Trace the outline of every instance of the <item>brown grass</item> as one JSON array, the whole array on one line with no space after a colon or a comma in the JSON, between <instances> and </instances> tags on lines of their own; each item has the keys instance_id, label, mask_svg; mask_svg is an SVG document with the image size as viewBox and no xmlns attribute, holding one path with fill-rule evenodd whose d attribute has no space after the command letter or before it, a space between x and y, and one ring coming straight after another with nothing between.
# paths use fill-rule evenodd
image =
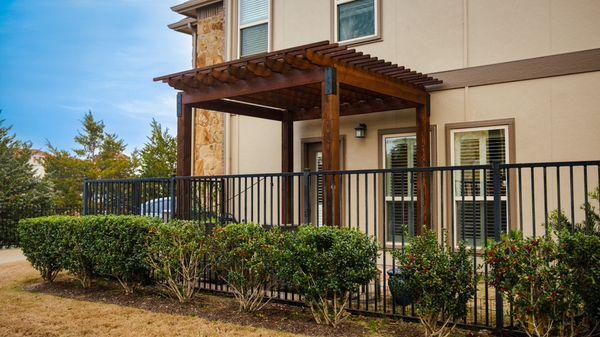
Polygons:
<instances>
[{"instance_id":1,"label":"brown grass","mask_svg":"<svg viewBox=\"0 0 600 337\"><path fill-rule=\"evenodd\" d=\"M108 282L96 282L91 290L83 290L76 281L64 274L60 275L53 284L43 283L37 272L25 261L0 263L0 336L193 336L197 337L214 336L258 336L267 337L300 336L343 336L347 337L370 336L395 336L416 337L422 335L419 325L376 318L353 317L338 329L317 325L313 322L309 313L300 308L276 304L270 304L258 314L245 314L236 310L236 304L232 299L202 294L192 305L181 305L172 299L159 296L150 288L133 295L124 295L116 285Z\"/></svg>"},{"instance_id":2,"label":"brown grass","mask_svg":"<svg viewBox=\"0 0 600 337\"><path fill-rule=\"evenodd\" d=\"M76 300L40 293L25 291L23 287L40 281L38 274L26 261L0 265L0 336L196 336L261 336L265 337L286 336L303 336L300 335L209 320L197 317L153 312L147 310L104 303Z\"/></svg>"}]
</instances>

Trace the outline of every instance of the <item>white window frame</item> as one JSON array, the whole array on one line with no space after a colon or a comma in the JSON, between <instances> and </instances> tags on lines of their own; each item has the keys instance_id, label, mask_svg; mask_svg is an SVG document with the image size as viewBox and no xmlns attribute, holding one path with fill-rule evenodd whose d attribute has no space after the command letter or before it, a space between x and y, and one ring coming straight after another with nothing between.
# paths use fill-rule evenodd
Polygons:
<instances>
[{"instance_id":1,"label":"white window frame","mask_svg":"<svg viewBox=\"0 0 600 337\"><path fill-rule=\"evenodd\" d=\"M268 13L268 18L254 22L242 25L240 24L241 16L241 1L243 0L238 0L237 5L237 26L238 24L237 33L237 58L241 58L241 44L242 40L241 33L242 29L260 25L266 23L267 23L267 50L264 52L270 52L272 47L271 44L271 27L272 5L272 0L268 0L268 5L267 9ZM261 53L252 54L243 56L244 57L260 54Z\"/></svg>"},{"instance_id":2,"label":"white window frame","mask_svg":"<svg viewBox=\"0 0 600 337\"><path fill-rule=\"evenodd\" d=\"M497 130L504 129L505 141L505 163L509 163L510 153L509 154L510 146L510 142L509 125L503 124L502 125L466 128L459 128L450 130L450 160L451 166L456 166L455 149L455 134L465 132L471 132ZM463 196L456 194L456 187L452 181L452 195L453 223L454 230L453 231L454 241L457 247L459 242L458 233L458 222L457 201L463 201ZM507 192L503 195L501 195L501 201L506 203L506 223L508 227L510 217L509 216L509 209ZM491 201L493 201L493 198L489 196L479 195L474 198L475 202ZM473 196L465 196L464 201L467 202L473 201ZM455 174L460 174L460 172L456 171L452 174L451 179L455 180ZM468 242L464 242L468 246L472 246L472 240ZM482 165L488 165L491 163L486 163ZM481 247L483 246L478 244L477 247ZM484 191L485 194L488 191Z\"/></svg>"},{"instance_id":3,"label":"white window frame","mask_svg":"<svg viewBox=\"0 0 600 337\"><path fill-rule=\"evenodd\" d=\"M334 2L333 15L334 13L334 28L333 26L334 34L334 41L343 44L350 44L378 38L380 37L380 32L379 25L380 27L379 8L379 2L382 0L374 0L374 34L341 41L339 39L339 30L338 13L338 9L339 5L340 5L356 1L357 0L333 0Z\"/></svg>"},{"instance_id":4,"label":"white window frame","mask_svg":"<svg viewBox=\"0 0 600 337\"><path fill-rule=\"evenodd\" d=\"M386 140L390 138L415 138L416 141L416 132L407 132L405 133L400 133L386 134L382 135L382 157L383 169L387 169L387 155ZM402 201L402 197L396 197L393 192L391 196L388 196L387 191L385 191L385 198L383 207L386 208L388 202ZM404 201L411 201L417 203L417 197L416 193L412 193L414 194L411 200L410 191L413 187L409 182L409 192L408 196L404 196ZM401 242L389 241L387 237L383 237L387 246L391 246L395 245L397 247L402 244ZM391 225L387 223L387 219L382 219L386 226ZM404 244L408 245L407 239ZM413 163L413 166L417 163Z\"/></svg>"}]
</instances>

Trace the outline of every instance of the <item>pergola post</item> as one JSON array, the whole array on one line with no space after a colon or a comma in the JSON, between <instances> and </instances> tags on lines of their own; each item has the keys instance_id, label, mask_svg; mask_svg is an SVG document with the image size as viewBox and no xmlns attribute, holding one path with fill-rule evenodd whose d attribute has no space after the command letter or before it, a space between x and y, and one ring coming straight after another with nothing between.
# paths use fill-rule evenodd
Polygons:
<instances>
[{"instance_id":1,"label":"pergola post","mask_svg":"<svg viewBox=\"0 0 600 337\"><path fill-rule=\"evenodd\" d=\"M178 93L177 100L177 160L176 175L180 177L186 177L191 176L191 172L192 128L192 108L187 104L182 104L182 93ZM190 202L190 197L189 180L173 179L172 183L176 184L176 201L177 206L176 217L181 219L185 219L189 218Z\"/></svg>"},{"instance_id":2,"label":"pergola post","mask_svg":"<svg viewBox=\"0 0 600 337\"><path fill-rule=\"evenodd\" d=\"M416 109L416 120L417 130L416 134L417 158L417 167L430 167L430 113L429 96L428 94L426 104L419 105ZM430 176L429 172L422 172L417 174L417 210L415 227L415 231L418 236L422 233L422 227L431 228L431 207Z\"/></svg>"},{"instance_id":3,"label":"pergola post","mask_svg":"<svg viewBox=\"0 0 600 337\"><path fill-rule=\"evenodd\" d=\"M325 79L322 83L321 105L322 117L322 139L323 171L338 171L340 168L340 147L339 124L340 109L339 88L339 83L337 79L335 68L331 67L325 69ZM323 220L325 225L341 226L340 218L341 212L340 208L341 204L340 200L340 180L338 175L326 175L323 180L324 214Z\"/></svg>"},{"instance_id":4,"label":"pergola post","mask_svg":"<svg viewBox=\"0 0 600 337\"><path fill-rule=\"evenodd\" d=\"M286 111L283 113L282 128L282 172L293 172L293 119L292 113ZM282 179L282 224L291 224L293 221L293 210L292 193L293 177L284 176Z\"/></svg>"}]
</instances>

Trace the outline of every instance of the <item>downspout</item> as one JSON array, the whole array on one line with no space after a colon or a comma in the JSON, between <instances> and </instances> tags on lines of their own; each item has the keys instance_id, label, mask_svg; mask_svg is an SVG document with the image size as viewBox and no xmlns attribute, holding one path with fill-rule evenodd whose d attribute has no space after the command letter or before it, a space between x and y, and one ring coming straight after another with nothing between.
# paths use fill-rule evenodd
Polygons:
<instances>
[{"instance_id":1,"label":"downspout","mask_svg":"<svg viewBox=\"0 0 600 337\"><path fill-rule=\"evenodd\" d=\"M192 125L191 130L191 150L190 154L191 158L191 167L190 171L192 176L194 176L196 172L195 171L195 119L196 109L192 107L191 112L191 121ZM192 23L187 24L188 29L190 29L192 33L192 67L196 69L197 61L197 31Z\"/></svg>"}]
</instances>

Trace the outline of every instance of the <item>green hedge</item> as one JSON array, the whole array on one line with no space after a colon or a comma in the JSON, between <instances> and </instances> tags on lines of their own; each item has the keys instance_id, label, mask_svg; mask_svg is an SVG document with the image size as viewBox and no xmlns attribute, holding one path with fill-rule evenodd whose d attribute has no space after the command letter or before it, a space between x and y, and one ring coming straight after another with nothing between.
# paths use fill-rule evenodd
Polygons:
<instances>
[{"instance_id":1,"label":"green hedge","mask_svg":"<svg viewBox=\"0 0 600 337\"><path fill-rule=\"evenodd\" d=\"M218 277L229 286L239 304L240 309L246 311L258 311L267 303L265 290L271 290L275 284L278 264L281 259L280 251L283 246L283 236L279 230L275 229L268 230L257 224L232 224L215 229L210 241L210 248L208 252L209 260Z\"/></svg>"},{"instance_id":2,"label":"green hedge","mask_svg":"<svg viewBox=\"0 0 600 337\"><path fill-rule=\"evenodd\" d=\"M151 234L148 239L147 245L148 263L152 268L153 277L161 289L170 295L176 298L182 303L190 301L196 292L200 278L205 269L205 265L202 261L206 252L206 226L191 221L175 220L168 223L160 223L151 227Z\"/></svg>"},{"instance_id":3,"label":"green hedge","mask_svg":"<svg viewBox=\"0 0 600 337\"><path fill-rule=\"evenodd\" d=\"M350 299L350 294L357 291L361 285L365 285L376 278L377 274L376 260L378 256L379 247L374 238L363 233L356 229L340 228L327 226L319 227L309 225L301 226L297 232L288 234L279 271L280 277L288 283L302 295L314 318L317 323L337 326L347 315L345 311Z\"/></svg>"},{"instance_id":4,"label":"green hedge","mask_svg":"<svg viewBox=\"0 0 600 337\"><path fill-rule=\"evenodd\" d=\"M18 227L21 248L24 254L33 267L37 269L45 281L52 282L58 273L64 268L66 255L66 241L67 233L66 229L71 226L76 221L80 221L79 218L67 216L49 216L44 217L25 219L21 220Z\"/></svg>"},{"instance_id":5,"label":"green hedge","mask_svg":"<svg viewBox=\"0 0 600 337\"><path fill-rule=\"evenodd\" d=\"M83 287L90 287L92 277L104 277L117 279L126 292L131 292L137 284L148 278L150 271L147 261L147 252L145 246L150 227L159 221L153 218L136 216L87 216L83 217L69 216L52 216L20 220L19 231L23 252L30 262L41 274L44 280L52 281L58 272L63 269L68 271L80 281Z\"/></svg>"}]
</instances>

